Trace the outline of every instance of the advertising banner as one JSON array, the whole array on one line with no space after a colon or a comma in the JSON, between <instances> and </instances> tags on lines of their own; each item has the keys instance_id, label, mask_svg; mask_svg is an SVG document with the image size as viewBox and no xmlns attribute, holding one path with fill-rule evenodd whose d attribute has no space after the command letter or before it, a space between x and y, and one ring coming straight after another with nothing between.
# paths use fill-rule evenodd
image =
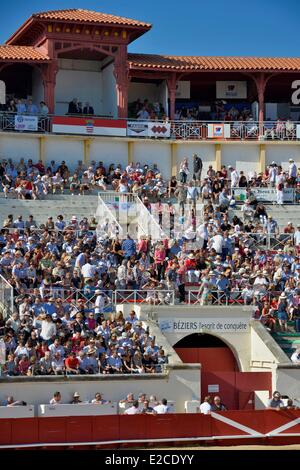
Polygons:
<instances>
[{"instance_id":1,"label":"advertising banner","mask_svg":"<svg viewBox=\"0 0 300 470\"><path fill-rule=\"evenodd\" d=\"M136 137L152 137L169 138L171 134L171 125L172 124L158 121L128 121L127 126L127 136Z\"/></svg>"},{"instance_id":2,"label":"advertising banner","mask_svg":"<svg viewBox=\"0 0 300 470\"><path fill-rule=\"evenodd\" d=\"M269 202L276 202L277 200L277 190L274 188L251 188L251 192L256 196L257 201L262 202L266 201ZM294 198L294 189L292 188L284 188L283 193L283 201L286 202L293 202Z\"/></svg>"},{"instance_id":3,"label":"advertising banner","mask_svg":"<svg viewBox=\"0 0 300 470\"><path fill-rule=\"evenodd\" d=\"M148 136L151 137L163 137L167 138L170 137L170 133L171 127L170 123L150 122L148 124Z\"/></svg>"},{"instance_id":4,"label":"advertising banner","mask_svg":"<svg viewBox=\"0 0 300 470\"><path fill-rule=\"evenodd\" d=\"M208 138L219 139L230 138L230 124L224 124L222 123L218 124L212 123L214 124L208 124L207 129L207 136Z\"/></svg>"},{"instance_id":5,"label":"advertising banner","mask_svg":"<svg viewBox=\"0 0 300 470\"><path fill-rule=\"evenodd\" d=\"M148 123L136 121L129 121L127 124L127 136L136 137L147 137L148 135Z\"/></svg>"},{"instance_id":6,"label":"advertising banner","mask_svg":"<svg viewBox=\"0 0 300 470\"><path fill-rule=\"evenodd\" d=\"M36 116L22 115L16 115L15 118L15 130L26 131L37 131L38 129L38 117Z\"/></svg>"},{"instance_id":7,"label":"advertising banner","mask_svg":"<svg viewBox=\"0 0 300 470\"><path fill-rule=\"evenodd\" d=\"M189 318L182 319L176 318L165 318L160 320L159 323L160 328L163 333L190 333L207 331L211 332L228 333L244 333L249 331L249 322L247 319L238 317L230 318L217 318L210 317L201 319Z\"/></svg>"},{"instance_id":8,"label":"advertising banner","mask_svg":"<svg viewBox=\"0 0 300 470\"><path fill-rule=\"evenodd\" d=\"M247 82L245 81L216 81L216 98L219 99L246 99L247 97Z\"/></svg>"},{"instance_id":9,"label":"advertising banner","mask_svg":"<svg viewBox=\"0 0 300 470\"><path fill-rule=\"evenodd\" d=\"M52 119L52 130L54 133L75 134L100 135L105 136L126 136L126 132L127 124L125 120L117 119L87 118L83 117L59 116L54 116Z\"/></svg>"}]
</instances>

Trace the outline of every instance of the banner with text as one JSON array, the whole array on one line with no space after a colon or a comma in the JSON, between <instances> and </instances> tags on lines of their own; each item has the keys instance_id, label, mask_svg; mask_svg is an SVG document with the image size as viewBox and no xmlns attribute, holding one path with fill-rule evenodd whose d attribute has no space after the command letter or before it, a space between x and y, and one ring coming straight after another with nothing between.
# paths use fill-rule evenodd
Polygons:
<instances>
[{"instance_id":1,"label":"banner with text","mask_svg":"<svg viewBox=\"0 0 300 470\"><path fill-rule=\"evenodd\" d=\"M262 202L277 202L277 190L274 188L251 188L251 193L256 197L257 201ZM234 197L237 202L245 202L247 193L245 188L233 188ZM294 202L294 188L283 188L283 202Z\"/></svg>"},{"instance_id":2,"label":"banner with text","mask_svg":"<svg viewBox=\"0 0 300 470\"><path fill-rule=\"evenodd\" d=\"M251 188L251 191L258 201L275 202L277 201L277 190L274 188ZM286 202L293 202L294 200L294 189L292 188L284 188L283 191L283 201Z\"/></svg>"},{"instance_id":3,"label":"banner with text","mask_svg":"<svg viewBox=\"0 0 300 470\"><path fill-rule=\"evenodd\" d=\"M170 123L166 123L157 121L129 121L127 124L127 136L136 137L152 137L169 138L170 136L171 127Z\"/></svg>"},{"instance_id":4,"label":"banner with text","mask_svg":"<svg viewBox=\"0 0 300 470\"><path fill-rule=\"evenodd\" d=\"M28 131L37 131L38 129L38 117L36 116L16 115L15 118L15 130Z\"/></svg>"},{"instance_id":5,"label":"banner with text","mask_svg":"<svg viewBox=\"0 0 300 470\"><path fill-rule=\"evenodd\" d=\"M159 320L159 324L160 328L163 333L170 333L181 334L207 331L217 333L243 333L248 332L249 326L249 321L248 319L236 317L232 318L210 318L192 319L178 319L166 318Z\"/></svg>"}]
</instances>

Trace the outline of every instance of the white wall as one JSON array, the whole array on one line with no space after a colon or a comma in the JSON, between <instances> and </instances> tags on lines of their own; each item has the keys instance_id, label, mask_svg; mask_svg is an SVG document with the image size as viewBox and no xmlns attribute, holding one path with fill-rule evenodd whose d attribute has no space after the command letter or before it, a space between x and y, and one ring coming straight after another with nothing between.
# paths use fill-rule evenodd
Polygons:
<instances>
[{"instance_id":1,"label":"white wall","mask_svg":"<svg viewBox=\"0 0 300 470\"><path fill-rule=\"evenodd\" d=\"M112 163L116 164L120 163L123 168L127 166L128 158L127 160L128 146L127 141L113 141L111 140L103 141L99 139L95 139L91 141L90 150L90 160L103 161L104 165L108 166Z\"/></svg>"},{"instance_id":2,"label":"white wall","mask_svg":"<svg viewBox=\"0 0 300 470\"><path fill-rule=\"evenodd\" d=\"M114 68L114 64L111 64L105 68L102 72L102 85L103 89L102 102L102 114L116 118L117 116L117 102L116 85L116 81L113 72Z\"/></svg>"},{"instance_id":3,"label":"white wall","mask_svg":"<svg viewBox=\"0 0 300 470\"><path fill-rule=\"evenodd\" d=\"M164 178L170 174L171 158L171 146L167 143L165 144L161 142L152 142L144 143L139 141L134 143L133 148L133 159L134 163L139 162L142 164L146 164L153 165L153 163L156 163Z\"/></svg>"},{"instance_id":4,"label":"white wall","mask_svg":"<svg viewBox=\"0 0 300 470\"><path fill-rule=\"evenodd\" d=\"M31 158L36 162L39 158L39 142L38 138L33 135L29 137L16 133L11 133L8 135L0 135L0 158L11 158L15 161L20 161L18 160L22 157L27 160Z\"/></svg>"},{"instance_id":5,"label":"white wall","mask_svg":"<svg viewBox=\"0 0 300 470\"><path fill-rule=\"evenodd\" d=\"M188 157L189 167L191 172L188 179L192 178L193 164L193 159L192 157L194 153L198 154L201 158L203 162L203 175L207 172L209 165L214 165L215 159L215 144L204 144L200 142L193 142L177 141L176 151L177 171L178 174L180 162L185 158Z\"/></svg>"},{"instance_id":6,"label":"white wall","mask_svg":"<svg viewBox=\"0 0 300 470\"><path fill-rule=\"evenodd\" d=\"M259 172L259 145L257 144L250 145L246 144L241 144L237 145L233 144L223 144L221 150L222 154L221 157L222 165L232 165L236 167L237 171L244 171L246 175L251 171L255 170Z\"/></svg>"},{"instance_id":7,"label":"white wall","mask_svg":"<svg viewBox=\"0 0 300 470\"><path fill-rule=\"evenodd\" d=\"M300 164L300 145L291 143L289 144L270 144L266 143L266 164L270 164L273 161L286 167L289 163L288 162L289 158L293 158L299 168Z\"/></svg>"},{"instance_id":8,"label":"white wall","mask_svg":"<svg viewBox=\"0 0 300 470\"><path fill-rule=\"evenodd\" d=\"M22 383L23 381L11 383L10 380L1 383L0 401L4 400L13 393L14 400L23 400L29 404L47 404L53 396L54 392L60 391L63 403L69 403L75 391L79 393L82 401L90 400L95 397L95 393L100 392L104 398L113 402L117 402L131 392L137 397L139 393L145 392L149 395L155 395L157 399L166 398L176 403L176 412L185 412L184 403L188 400L200 399L200 372L199 365L195 364L191 366L182 366L178 369L171 369L169 375L163 378L149 377L145 378L137 377L126 377L116 380L109 377L97 377L97 380L83 380L78 381L73 378L69 381L45 381L26 382Z\"/></svg>"},{"instance_id":9,"label":"white wall","mask_svg":"<svg viewBox=\"0 0 300 470\"><path fill-rule=\"evenodd\" d=\"M73 170L77 167L78 160L83 160L84 151L83 148L84 145L83 140L77 139L79 140L70 139L66 137L61 138L53 139L52 138L45 141L45 165L46 167L50 164L51 160L55 160L55 162L59 164L61 161L65 160L68 167Z\"/></svg>"},{"instance_id":10,"label":"white wall","mask_svg":"<svg viewBox=\"0 0 300 470\"><path fill-rule=\"evenodd\" d=\"M44 100L44 87L42 77L40 72L35 68L33 68L32 79L32 97L33 103L39 106L39 103Z\"/></svg>"}]
</instances>

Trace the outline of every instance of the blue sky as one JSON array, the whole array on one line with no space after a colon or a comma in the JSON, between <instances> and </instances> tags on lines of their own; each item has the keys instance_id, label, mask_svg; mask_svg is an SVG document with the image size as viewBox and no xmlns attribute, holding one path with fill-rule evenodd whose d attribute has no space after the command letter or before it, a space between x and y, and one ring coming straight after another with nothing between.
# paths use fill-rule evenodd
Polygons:
<instances>
[{"instance_id":1,"label":"blue sky","mask_svg":"<svg viewBox=\"0 0 300 470\"><path fill-rule=\"evenodd\" d=\"M299 29L300 13L300 0L252 0L248 1L238 0L126 0L54 0L50 1L30 0L15 0L10 2L1 2L0 6L1 18L0 43L4 43L7 38L34 12L68 8L82 8L129 17L146 21L153 24L152 30L136 41L129 48L130 52L156 53L178 55L232 55L277 56L296 57L300 55L300 33Z\"/></svg>"}]
</instances>

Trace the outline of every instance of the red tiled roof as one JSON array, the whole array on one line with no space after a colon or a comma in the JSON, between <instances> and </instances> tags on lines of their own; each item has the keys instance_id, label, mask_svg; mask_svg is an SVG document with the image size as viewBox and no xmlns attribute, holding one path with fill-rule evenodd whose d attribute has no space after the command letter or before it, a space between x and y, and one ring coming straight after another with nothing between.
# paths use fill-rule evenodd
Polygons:
<instances>
[{"instance_id":1,"label":"red tiled roof","mask_svg":"<svg viewBox=\"0 0 300 470\"><path fill-rule=\"evenodd\" d=\"M35 18L41 19L58 20L63 20L74 21L98 23L111 24L133 26L148 28L151 28L151 24L135 20L103 13L82 9L67 9L63 10L56 10L38 13L31 15Z\"/></svg>"},{"instance_id":2,"label":"red tiled roof","mask_svg":"<svg viewBox=\"0 0 300 470\"><path fill-rule=\"evenodd\" d=\"M165 55L137 54L132 53L128 55L128 60L131 68L140 68L178 70L212 70L210 71L221 70L266 70L295 71L300 70L300 58L276 58L242 57L219 57L197 56L169 56Z\"/></svg>"},{"instance_id":3,"label":"red tiled roof","mask_svg":"<svg viewBox=\"0 0 300 470\"><path fill-rule=\"evenodd\" d=\"M44 61L49 60L49 57L38 50L31 46L24 46L4 45L0 45L0 60L27 60Z\"/></svg>"}]
</instances>

